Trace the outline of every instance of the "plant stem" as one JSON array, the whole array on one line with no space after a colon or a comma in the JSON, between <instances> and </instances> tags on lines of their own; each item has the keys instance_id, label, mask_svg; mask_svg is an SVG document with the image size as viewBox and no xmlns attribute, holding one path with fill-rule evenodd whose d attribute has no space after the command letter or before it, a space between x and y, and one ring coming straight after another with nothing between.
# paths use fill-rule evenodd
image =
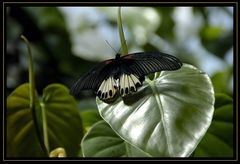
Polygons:
<instances>
[{"instance_id":1,"label":"plant stem","mask_svg":"<svg viewBox=\"0 0 240 164\"><path fill-rule=\"evenodd\" d=\"M118 10L118 17L117 22L119 31L119 35L121 44L121 55L127 55L128 53L128 51L125 38L124 35L123 26L122 26L121 11L121 7L119 7Z\"/></svg>"},{"instance_id":2,"label":"plant stem","mask_svg":"<svg viewBox=\"0 0 240 164\"><path fill-rule=\"evenodd\" d=\"M21 37L25 42L27 46L29 57L29 76L30 92L30 109L33 109L34 104L35 100L34 92L35 88L34 75L33 70L32 55L30 44L25 36L21 35Z\"/></svg>"},{"instance_id":3,"label":"plant stem","mask_svg":"<svg viewBox=\"0 0 240 164\"><path fill-rule=\"evenodd\" d=\"M32 113L34 126L35 126L37 136L40 143L42 149L44 153L48 156L49 153L48 152L44 143L45 143L42 138L40 127L38 123L39 123L37 117L36 104L39 103L37 98L36 100L36 95L34 94L38 93L35 91L35 87L34 74L33 69L32 54L30 44L26 37L22 35L21 36L22 40L23 39L27 46L29 57L29 85L30 105L30 109Z\"/></svg>"},{"instance_id":4,"label":"plant stem","mask_svg":"<svg viewBox=\"0 0 240 164\"><path fill-rule=\"evenodd\" d=\"M49 144L48 138L47 123L46 111L45 106L42 102L40 105L41 105L42 116L43 128L43 134L44 144L47 150L48 154L50 153Z\"/></svg>"}]
</instances>

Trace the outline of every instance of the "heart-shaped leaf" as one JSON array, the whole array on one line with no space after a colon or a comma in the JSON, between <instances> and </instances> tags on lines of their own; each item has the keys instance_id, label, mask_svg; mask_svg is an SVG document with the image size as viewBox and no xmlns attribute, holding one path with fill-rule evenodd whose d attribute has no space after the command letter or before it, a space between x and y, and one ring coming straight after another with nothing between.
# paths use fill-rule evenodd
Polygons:
<instances>
[{"instance_id":1,"label":"heart-shaped leaf","mask_svg":"<svg viewBox=\"0 0 240 164\"><path fill-rule=\"evenodd\" d=\"M66 150L67 156L74 156L78 153L79 149L79 144L81 140L83 133L82 125L79 113L77 104L72 96L69 95L69 90L65 86L58 84L53 84L48 86L44 89L42 98L39 106L36 105L38 112L35 113L38 115L44 113L46 119L44 123L47 125L47 135L49 146L50 151L58 147L62 147ZM33 121L32 113L30 109L29 102L29 84L23 84L14 90L14 91L7 99L7 157L37 157L46 156L41 149L37 136L35 127ZM40 109L43 112L39 112Z\"/></svg>"},{"instance_id":2,"label":"heart-shaped leaf","mask_svg":"<svg viewBox=\"0 0 240 164\"><path fill-rule=\"evenodd\" d=\"M119 137L111 128L105 121L100 121L95 124L92 127L84 137L81 144L82 150L83 155L86 157L132 157L136 156L141 157L146 157L150 156L146 154L140 150L132 146Z\"/></svg>"},{"instance_id":3,"label":"heart-shaped leaf","mask_svg":"<svg viewBox=\"0 0 240 164\"><path fill-rule=\"evenodd\" d=\"M159 76L152 81L148 80L144 84L139 91L134 94L123 99L119 98L114 102L109 104L101 101L97 98L97 103L100 113L103 118L112 128L120 136L129 143L139 148L143 151L152 156L165 157L188 157L194 150L206 132L211 123L214 110L214 91L209 77L203 72L191 65L184 64L182 68L176 71L162 71Z\"/></svg>"}]
</instances>

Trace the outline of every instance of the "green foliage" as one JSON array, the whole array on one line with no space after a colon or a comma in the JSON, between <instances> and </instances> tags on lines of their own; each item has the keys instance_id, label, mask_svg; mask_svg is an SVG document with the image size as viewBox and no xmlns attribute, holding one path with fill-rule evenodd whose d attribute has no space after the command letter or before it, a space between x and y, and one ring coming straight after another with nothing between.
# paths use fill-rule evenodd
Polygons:
<instances>
[{"instance_id":1,"label":"green foliage","mask_svg":"<svg viewBox=\"0 0 240 164\"><path fill-rule=\"evenodd\" d=\"M46 118L44 123L41 119L39 122L40 127L36 127L41 128L43 123L47 124L47 131L43 132L47 134L48 140L49 150L52 150L58 147L64 147L68 156L74 156L78 153L79 149L78 144L80 143L83 133L81 120L79 115L78 108L75 101L72 96L69 95L69 91L65 86L58 84L51 84L45 88L42 96L39 102L35 102L35 110L39 112L37 112L37 117L42 117L43 111ZM36 128L33 121L33 114L30 109L29 105L30 103L29 88L29 84L26 83L18 87L12 94L8 96L7 101L7 148L8 146L7 156L12 157L37 157L46 156L40 146L40 142L38 139L37 135L40 135L36 132ZM39 137L43 139L43 136Z\"/></svg>"},{"instance_id":2,"label":"green foliage","mask_svg":"<svg viewBox=\"0 0 240 164\"><path fill-rule=\"evenodd\" d=\"M217 94L216 97L215 107L215 111L212 123L206 134L198 146L194 153L195 158L196 157L233 157L233 107L233 103L232 98L226 95L222 94Z\"/></svg>"},{"instance_id":3,"label":"green foliage","mask_svg":"<svg viewBox=\"0 0 240 164\"><path fill-rule=\"evenodd\" d=\"M34 127L33 116L30 106L29 84L24 84L16 88L16 89L7 99L7 156L10 157L26 157L31 156L29 157L41 156L39 157L46 155L44 154L45 152L41 148L40 142L36 132L36 128ZM39 110L39 104L36 103L35 108L37 110ZM31 145L31 147L28 146Z\"/></svg>"},{"instance_id":4,"label":"green foliage","mask_svg":"<svg viewBox=\"0 0 240 164\"><path fill-rule=\"evenodd\" d=\"M231 81L232 72L232 68L230 68L225 70L224 70L220 72L215 72L217 73L213 74L212 78L211 78L213 83L214 89L216 93L224 93L229 95L233 95L232 94L229 88L232 86L229 86L229 85Z\"/></svg>"},{"instance_id":5,"label":"green foliage","mask_svg":"<svg viewBox=\"0 0 240 164\"><path fill-rule=\"evenodd\" d=\"M162 18L162 22L157 32L158 33L163 37L167 39L168 38L169 40L173 40L174 38L174 34L173 32L174 28L174 24L175 24L172 18L171 13L173 12L174 8L172 7L166 7L162 8L156 8L157 12L159 12L159 13L163 19Z\"/></svg>"},{"instance_id":6,"label":"green foliage","mask_svg":"<svg viewBox=\"0 0 240 164\"><path fill-rule=\"evenodd\" d=\"M233 42L232 37L233 39L232 33L230 32L225 33L223 29L221 27L217 26L216 27L212 26L205 26L200 33L201 39L204 46L211 52L215 54L217 54L217 56L224 57L225 53L232 47ZM224 33L226 35L221 35ZM222 48L219 48L220 47Z\"/></svg>"},{"instance_id":7,"label":"green foliage","mask_svg":"<svg viewBox=\"0 0 240 164\"><path fill-rule=\"evenodd\" d=\"M215 103L214 107L216 108L213 118L212 123L207 132L204 136L195 150L192 157L209 157L207 158L216 157L233 157L233 127L232 114L233 110L232 103L232 98L226 95L222 94L217 94ZM126 142L127 141L121 138L105 121L100 121L93 125L83 139L81 145L83 149L83 153L85 157L152 157L148 154ZM100 145L97 150L96 145ZM101 145L98 144L101 143Z\"/></svg>"},{"instance_id":8,"label":"green foliage","mask_svg":"<svg viewBox=\"0 0 240 164\"><path fill-rule=\"evenodd\" d=\"M7 157L41 157L43 156L48 157L50 152L58 147L63 147L68 155L70 157L78 154L79 150L78 143L80 142L83 135L83 131L81 119L78 110L77 104L73 97L69 93L69 89L60 84L52 84L48 86L43 90L43 94L41 98L39 97L35 88L31 48L27 39L23 36L22 36L28 48L29 60L29 83L23 84L16 88L7 98Z\"/></svg>"},{"instance_id":9,"label":"green foliage","mask_svg":"<svg viewBox=\"0 0 240 164\"><path fill-rule=\"evenodd\" d=\"M99 121L91 127L91 128L85 136L82 141L81 145L84 157L140 157L149 157L149 156L140 150L132 146L128 143L119 137L105 121Z\"/></svg>"},{"instance_id":10,"label":"green foliage","mask_svg":"<svg viewBox=\"0 0 240 164\"><path fill-rule=\"evenodd\" d=\"M80 113L82 120L84 131L85 132L87 132L92 125L97 122L103 119L101 117L98 112L99 111L93 110L86 110L88 111L83 111Z\"/></svg>"}]
</instances>

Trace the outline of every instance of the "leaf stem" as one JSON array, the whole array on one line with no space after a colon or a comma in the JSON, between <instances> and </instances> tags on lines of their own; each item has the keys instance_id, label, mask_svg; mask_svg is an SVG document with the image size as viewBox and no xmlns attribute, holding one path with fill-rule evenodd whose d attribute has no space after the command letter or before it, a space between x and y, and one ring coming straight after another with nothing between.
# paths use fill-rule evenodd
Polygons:
<instances>
[{"instance_id":1,"label":"leaf stem","mask_svg":"<svg viewBox=\"0 0 240 164\"><path fill-rule=\"evenodd\" d=\"M34 78L33 67L32 58L32 54L30 44L26 37L22 35L21 36L21 37L25 42L27 46L29 57L29 76L30 92L30 109L34 109L33 106L34 106L35 98L34 94L35 86Z\"/></svg>"},{"instance_id":2,"label":"leaf stem","mask_svg":"<svg viewBox=\"0 0 240 164\"><path fill-rule=\"evenodd\" d=\"M155 72L154 75L153 81L157 79L160 75L160 72Z\"/></svg>"},{"instance_id":3,"label":"leaf stem","mask_svg":"<svg viewBox=\"0 0 240 164\"><path fill-rule=\"evenodd\" d=\"M42 115L43 129L43 134L44 144L47 150L48 154L50 153L49 144L48 136L47 125L47 121L46 112L45 105L42 103L40 103L42 111Z\"/></svg>"},{"instance_id":4,"label":"leaf stem","mask_svg":"<svg viewBox=\"0 0 240 164\"><path fill-rule=\"evenodd\" d=\"M27 46L29 57L29 88L30 94L29 92L30 98L30 109L32 113L34 126L35 126L37 136L40 143L42 149L44 153L48 156L48 150L47 150L45 145L41 136L41 132L40 127L38 123L37 116L36 106L38 99L36 99L36 97L35 93L37 93L35 89L34 73L33 70L32 53L29 41L27 39L25 36L21 35L22 40L23 39Z\"/></svg>"},{"instance_id":5,"label":"leaf stem","mask_svg":"<svg viewBox=\"0 0 240 164\"><path fill-rule=\"evenodd\" d=\"M171 156L175 153L173 153L173 149L171 145L169 139L170 141L170 137L168 136L172 136L169 133L169 131L167 127L166 123L164 119L164 113L163 104L162 106L160 95L157 94L158 92L156 85L156 78L157 76L156 73L153 81L149 80L151 79L146 79L147 84L148 83L152 90L153 96L154 96L157 103L158 108L161 116L162 126L163 124L163 131L166 133L164 134L165 136L167 146L167 150L170 156Z\"/></svg>"},{"instance_id":6,"label":"leaf stem","mask_svg":"<svg viewBox=\"0 0 240 164\"><path fill-rule=\"evenodd\" d=\"M125 38L124 35L123 26L122 26L121 11L121 7L118 7L118 17L117 22L119 31L119 35L121 44L121 55L127 55L128 53L128 51Z\"/></svg>"}]
</instances>

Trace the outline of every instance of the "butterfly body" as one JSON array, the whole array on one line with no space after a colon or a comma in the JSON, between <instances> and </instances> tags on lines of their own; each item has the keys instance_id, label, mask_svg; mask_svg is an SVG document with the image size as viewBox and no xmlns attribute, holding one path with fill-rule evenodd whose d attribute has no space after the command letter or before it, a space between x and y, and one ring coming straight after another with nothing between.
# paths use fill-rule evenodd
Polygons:
<instances>
[{"instance_id":1,"label":"butterfly body","mask_svg":"<svg viewBox=\"0 0 240 164\"><path fill-rule=\"evenodd\" d=\"M120 57L120 54L117 54L115 58L104 61L98 64L86 73L79 78L72 87L70 91L71 94L74 95L78 94L81 90L90 89L94 90L97 95L101 100L105 100L112 99L119 93L124 97L125 96L132 93L137 91L137 90L142 84L145 75L152 73L157 72L164 70L176 70L181 68L182 64L180 60L173 56L163 53L158 52L152 53L147 53L141 52L139 53L135 53L127 55Z\"/></svg>"}]
</instances>

